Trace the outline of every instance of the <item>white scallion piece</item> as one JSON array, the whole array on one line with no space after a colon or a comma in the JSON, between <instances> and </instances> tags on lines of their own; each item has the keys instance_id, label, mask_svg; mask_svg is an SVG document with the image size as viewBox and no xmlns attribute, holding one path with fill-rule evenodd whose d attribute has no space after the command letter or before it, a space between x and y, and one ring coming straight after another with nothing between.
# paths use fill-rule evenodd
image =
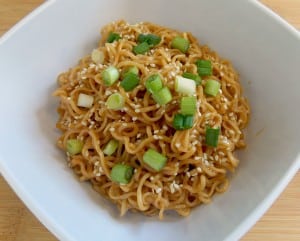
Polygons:
<instances>
[{"instance_id":1,"label":"white scallion piece","mask_svg":"<svg viewBox=\"0 0 300 241\"><path fill-rule=\"evenodd\" d=\"M97 49L94 49L91 54L92 61L96 64L103 64L104 60L104 53L101 51Z\"/></svg>"},{"instance_id":2,"label":"white scallion piece","mask_svg":"<svg viewBox=\"0 0 300 241\"><path fill-rule=\"evenodd\" d=\"M196 84L194 80L182 77L183 76L176 76L175 83L175 90L180 93L188 95L191 95L195 94L196 90Z\"/></svg>"},{"instance_id":3,"label":"white scallion piece","mask_svg":"<svg viewBox=\"0 0 300 241\"><path fill-rule=\"evenodd\" d=\"M94 97L86 94L80 93L77 101L77 106L80 107L90 108L93 104L94 100Z\"/></svg>"}]
</instances>

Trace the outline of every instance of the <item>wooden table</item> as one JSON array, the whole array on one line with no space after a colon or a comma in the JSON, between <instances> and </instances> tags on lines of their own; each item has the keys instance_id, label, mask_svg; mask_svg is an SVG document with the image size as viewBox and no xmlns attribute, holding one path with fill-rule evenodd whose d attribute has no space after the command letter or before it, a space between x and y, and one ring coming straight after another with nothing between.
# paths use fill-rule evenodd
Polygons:
<instances>
[{"instance_id":1,"label":"wooden table","mask_svg":"<svg viewBox=\"0 0 300 241\"><path fill-rule=\"evenodd\" d=\"M300 241L300 172L299 172L274 204L249 232L241 239L245 241L258 241L262 240L285 241ZM57 240L31 213L24 205L0 175L0 241L52 241ZM0 0L0 36L5 32L23 17L43 2L42 0ZM279 14L295 27L300 29L300 0L263 0L262 2Z\"/></svg>"}]
</instances>

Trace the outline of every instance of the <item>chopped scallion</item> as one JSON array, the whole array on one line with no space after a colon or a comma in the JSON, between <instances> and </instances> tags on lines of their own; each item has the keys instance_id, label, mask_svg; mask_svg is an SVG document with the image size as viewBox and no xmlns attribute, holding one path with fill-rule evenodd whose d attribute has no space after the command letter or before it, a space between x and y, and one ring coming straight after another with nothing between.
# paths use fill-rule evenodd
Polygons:
<instances>
[{"instance_id":1,"label":"chopped scallion","mask_svg":"<svg viewBox=\"0 0 300 241\"><path fill-rule=\"evenodd\" d=\"M205 94L213 96L216 96L218 93L221 86L219 82L215 80L207 80L207 82L206 82L204 90Z\"/></svg>"},{"instance_id":2,"label":"chopped scallion","mask_svg":"<svg viewBox=\"0 0 300 241\"><path fill-rule=\"evenodd\" d=\"M159 153L153 149L150 148L144 153L143 158L143 162L147 164L150 167L156 171L158 171L162 170L166 163L167 159L165 156Z\"/></svg>"},{"instance_id":3,"label":"chopped scallion","mask_svg":"<svg viewBox=\"0 0 300 241\"><path fill-rule=\"evenodd\" d=\"M103 151L103 153L109 156L111 155L117 150L119 143L117 140L113 139L111 139L106 145Z\"/></svg>"},{"instance_id":4,"label":"chopped scallion","mask_svg":"<svg viewBox=\"0 0 300 241\"><path fill-rule=\"evenodd\" d=\"M184 118L183 128L185 129L189 129L193 127L194 116L192 115L185 115Z\"/></svg>"},{"instance_id":5,"label":"chopped scallion","mask_svg":"<svg viewBox=\"0 0 300 241\"><path fill-rule=\"evenodd\" d=\"M118 33L112 32L110 32L108 37L107 40L108 43L111 43L120 39L121 39L121 37Z\"/></svg>"},{"instance_id":6,"label":"chopped scallion","mask_svg":"<svg viewBox=\"0 0 300 241\"><path fill-rule=\"evenodd\" d=\"M205 142L206 140L206 145L214 147L217 147L218 143L218 140L220 132L220 128L213 128L207 127L206 130L206 135Z\"/></svg>"},{"instance_id":7,"label":"chopped scallion","mask_svg":"<svg viewBox=\"0 0 300 241\"><path fill-rule=\"evenodd\" d=\"M137 45L133 47L133 51L136 55L141 54L143 54L147 52L148 50L149 52L150 47L148 43L147 42L144 42L140 43Z\"/></svg>"},{"instance_id":8,"label":"chopped scallion","mask_svg":"<svg viewBox=\"0 0 300 241\"><path fill-rule=\"evenodd\" d=\"M189 41L186 39L182 37L178 36L174 38L171 43L171 47L179 50L183 53L186 53L187 52L190 45Z\"/></svg>"},{"instance_id":9,"label":"chopped scallion","mask_svg":"<svg viewBox=\"0 0 300 241\"><path fill-rule=\"evenodd\" d=\"M194 115L196 111L196 104L197 100L196 97L192 96L187 96L189 97L182 97L180 103L180 110L181 114L186 115Z\"/></svg>"},{"instance_id":10,"label":"chopped scallion","mask_svg":"<svg viewBox=\"0 0 300 241\"><path fill-rule=\"evenodd\" d=\"M124 98L121 94L117 93L113 93L113 94L109 96L106 102L107 108L110 109L115 110L119 110L123 108L124 106L124 102L125 102Z\"/></svg>"},{"instance_id":11,"label":"chopped scallion","mask_svg":"<svg viewBox=\"0 0 300 241\"><path fill-rule=\"evenodd\" d=\"M86 94L80 93L78 97L77 104L78 107L82 107L89 108L93 105L94 99L94 97Z\"/></svg>"},{"instance_id":12,"label":"chopped scallion","mask_svg":"<svg viewBox=\"0 0 300 241\"><path fill-rule=\"evenodd\" d=\"M194 74L189 72L184 72L182 75L182 77L194 80L196 84L196 85L200 85L201 83L201 78L198 74Z\"/></svg>"},{"instance_id":13,"label":"chopped scallion","mask_svg":"<svg viewBox=\"0 0 300 241\"><path fill-rule=\"evenodd\" d=\"M183 130L184 116L181 114L175 114L175 115L173 119L173 124L172 122L173 127L177 130Z\"/></svg>"},{"instance_id":14,"label":"chopped scallion","mask_svg":"<svg viewBox=\"0 0 300 241\"><path fill-rule=\"evenodd\" d=\"M185 78L181 76L176 76L175 83L175 89L177 92L189 95L193 95L196 91L196 85L195 81L191 80L192 79Z\"/></svg>"},{"instance_id":15,"label":"chopped scallion","mask_svg":"<svg viewBox=\"0 0 300 241\"><path fill-rule=\"evenodd\" d=\"M140 79L139 79L138 75L129 72L129 73L126 74L120 84L121 86L122 87L123 87L126 92L133 90L139 83Z\"/></svg>"},{"instance_id":16,"label":"chopped scallion","mask_svg":"<svg viewBox=\"0 0 300 241\"><path fill-rule=\"evenodd\" d=\"M123 71L122 72L122 77L124 78L127 73L132 73L138 75L139 73L139 69L135 66L131 66L127 68Z\"/></svg>"},{"instance_id":17,"label":"chopped scallion","mask_svg":"<svg viewBox=\"0 0 300 241\"><path fill-rule=\"evenodd\" d=\"M193 115L190 115L176 114L173 119L173 124L172 122L173 127L177 130L183 130L192 128L194 119Z\"/></svg>"},{"instance_id":18,"label":"chopped scallion","mask_svg":"<svg viewBox=\"0 0 300 241\"><path fill-rule=\"evenodd\" d=\"M97 49L94 49L91 54L91 58L94 63L97 64L103 64L104 60L104 53L101 51Z\"/></svg>"},{"instance_id":19,"label":"chopped scallion","mask_svg":"<svg viewBox=\"0 0 300 241\"><path fill-rule=\"evenodd\" d=\"M123 184L128 184L130 181L134 173L134 168L128 165L124 164L116 164L112 169L110 175L112 181Z\"/></svg>"},{"instance_id":20,"label":"chopped scallion","mask_svg":"<svg viewBox=\"0 0 300 241\"><path fill-rule=\"evenodd\" d=\"M67 141L67 152L71 155L75 155L81 153L84 143L81 141L77 139L70 139L68 140Z\"/></svg>"},{"instance_id":21,"label":"chopped scallion","mask_svg":"<svg viewBox=\"0 0 300 241\"><path fill-rule=\"evenodd\" d=\"M159 90L163 88L163 84L161 78L158 74L152 74L154 75L149 76L146 81L145 84L146 88L150 93L154 93L159 91Z\"/></svg>"},{"instance_id":22,"label":"chopped scallion","mask_svg":"<svg viewBox=\"0 0 300 241\"><path fill-rule=\"evenodd\" d=\"M212 65L210 60L197 60L196 63L198 74L201 76L207 76L212 75Z\"/></svg>"},{"instance_id":23,"label":"chopped scallion","mask_svg":"<svg viewBox=\"0 0 300 241\"><path fill-rule=\"evenodd\" d=\"M153 93L152 96L155 101L160 105L164 105L171 101L172 99L172 95L168 87L166 87L166 86L162 88L158 91Z\"/></svg>"},{"instance_id":24,"label":"chopped scallion","mask_svg":"<svg viewBox=\"0 0 300 241\"><path fill-rule=\"evenodd\" d=\"M139 34L138 38L138 42L141 43L145 42L152 47L153 46L154 46L160 43L161 39L161 37L153 34Z\"/></svg>"},{"instance_id":25,"label":"chopped scallion","mask_svg":"<svg viewBox=\"0 0 300 241\"><path fill-rule=\"evenodd\" d=\"M118 70L117 68L113 66L109 66L109 67L105 69L102 73L102 78L105 86L110 86L117 80L118 80L120 75Z\"/></svg>"}]
</instances>

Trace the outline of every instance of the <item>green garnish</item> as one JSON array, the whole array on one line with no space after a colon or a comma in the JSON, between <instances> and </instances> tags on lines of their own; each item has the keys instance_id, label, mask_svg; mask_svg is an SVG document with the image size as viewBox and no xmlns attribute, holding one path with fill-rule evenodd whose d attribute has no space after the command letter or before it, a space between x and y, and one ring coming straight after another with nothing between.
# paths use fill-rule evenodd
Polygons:
<instances>
[{"instance_id":1,"label":"green garnish","mask_svg":"<svg viewBox=\"0 0 300 241\"><path fill-rule=\"evenodd\" d=\"M174 38L171 43L171 47L179 50L183 53L186 53L187 52L190 45L189 41L186 39L182 37L178 36Z\"/></svg>"},{"instance_id":2,"label":"green garnish","mask_svg":"<svg viewBox=\"0 0 300 241\"><path fill-rule=\"evenodd\" d=\"M167 159L166 157L153 149L150 148L144 153L143 158L143 162L147 164L150 167L156 171L158 171L162 170L166 163Z\"/></svg>"},{"instance_id":3,"label":"green garnish","mask_svg":"<svg viewBox=\"0 0 300 241\"><path fill-rule=\"evenodd\" d=\"M128 165L124 164L116 164L112 169L110 175L112 181L123 184L128 184L130 181L134 173L134 168Z\"/></svg>"},{"instance_id":4,"label":"green garnish","mask_svg":"<svg viewBox=\"0 0 300 241\"><path fill-rule=\"evenodd\" d=\"M68 140L67 141L67 152L71 155L75 155L81 153L84 143L81 141L77 139L70 139Z\"/></svg>"}]
</instances>

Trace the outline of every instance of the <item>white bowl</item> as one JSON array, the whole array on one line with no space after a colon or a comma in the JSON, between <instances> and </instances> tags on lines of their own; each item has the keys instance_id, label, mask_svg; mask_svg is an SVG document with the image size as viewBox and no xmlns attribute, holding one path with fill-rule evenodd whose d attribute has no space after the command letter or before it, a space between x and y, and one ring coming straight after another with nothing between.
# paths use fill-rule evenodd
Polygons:
<instances>
[{"instance_id":1,"label":"white bowl","mask_svg":"<svg viewBox=\"0 0 300 241\"><path fill-rule=\"evenodd\" d=\"M300 132L299 126L300 82L300 34L273 13L255 1L245 0L217 1L175 0L171 1L155 0L149 1L127 0L94 1L67 0L63 1L48 1L16 26L0 40L0 66L1 80L0 100L1 110L0 171L20 197L39 219L61 240L87 241L102 240L235 240L245 233L273 202L299 168ZM92 190L89 185L78 182L71 171L67 168L64 155L54 145L58 133L55 129L57 101L50 96L56 85L56 75L75 64L80 57L88 53L95 47L99 37L99 29L108 22L122 18L131 22L150 21L184 31L190 31L203 43L207 43L222 56L231 60L239 72L246 95L249 99L252 107L252 113L247 135L248 148L240 153L241 164L232 180L230 190L224 194L216 196L211 204L194 209L189 218L170 217L163 221L136 214L130 214L123 218L119 218L116 208Z\"/></svg>"}]
</instances>

